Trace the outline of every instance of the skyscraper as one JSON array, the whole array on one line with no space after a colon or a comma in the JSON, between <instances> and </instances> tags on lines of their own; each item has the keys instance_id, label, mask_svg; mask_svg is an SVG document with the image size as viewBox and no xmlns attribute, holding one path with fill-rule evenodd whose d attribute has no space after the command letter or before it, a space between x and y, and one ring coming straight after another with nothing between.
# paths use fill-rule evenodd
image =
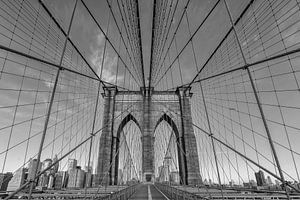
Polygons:
<instances>
[{"instance_id":1,"label":"skyscraper","mask_svg":"<svg viewBox=\"0 0 300 200\"><path fill-rule=\"evenodd\" d=\"M48 158L46 159L42 162L42 169L40 170L43 170L47 168L51 165L52 165L52 160ZM51 169L47 170L50 171L50 170Z\"/></svg>"},{"instance_id":2,"label":"skyscraper","mask_svg":"<svg viewBox=\"0 0 300 200\"><path fill-rule=\"evenodd\" d=\"M262 186L266 185L266 182L265 177L263 171L259 170L259 171L255 173L256 180L257 182L257 186Z\"/></svg>"},{"instance_id":3,"label":"skyscraper","mask_svg":"<svg viewBox=\"0 0 300 200\"><path fill-rule=\"evenodd\" d=\"M272 186L273 184L272 180L271 180L270 176L267 176L266 182L268 186Z\"/></svg>"},{"instance_id":4,"label":"skyscraper","mask_svg":"<svg viewBox=\"0 0 300 200\"><path fill-rule=\"evenodd\" d=\"M11 179L13 176L14 175L10 172L6 173L0 173L0 191L6 191L7 189L8 184Z\"/></svg>"},{"instance_id":5,"label":"skyscraper","mask_svg":"<svg viewBox=\"0 0 300 200\"><path fill-rule=\"evenodd\" d=\"M71 170L76 169L77 165L77 160L75 159L68 159L68 172Z\"/></svg>"},{"instance_id":6,"label":"skyscraper","mask_svg":"<svg viewBox=\"0 0 300 200\"><path fill-rule=\"evenodd\" d=\"M9 182L8 184L7 191L13 191L17 189L23 184L25 183L25 174L27 170L28 169L23 168L19 168L14 174L12 178Z\"/></svg>"},{"instance_id":7,"label":"skyscraper","mask_svg":"<svg viewBox=\"0 0 300 200\"><path fill-rule=\"evenodd\" d=\"M84 169L85 172L89 172L92 173L93 172L93 168L91 164L89 165L91 166L85 166Z\"/></svg>"},{"instance_id":8,"label":"skyscraper","mask_svg":"<svg viewBox=\"0 0 300 200\"><path fill-rule=\"evenodd\" d=\"M78 167L74 169L71 169L69 173L68 188L82 188L84 186L85 178L85 172L79 167Z\"/></svg>"},{"instance_id":9,"label":"skyscraper","mask_svg":"<svg viewBox=\"0 0 300 200\"><path fill-rule=\"evenodd\" d=\"M59 163L57 161L58 161L58 158L56 153L53 159L53 163L57 162L54 166L53 167L53 172L56 173L58 172L59 168ZM77 163L76 164L77 166Z\"/></svg>"},{"instance_id":10,"label":"skyscraper","mask_svg":"<svg viewBox=\"0 0 300 200\"><path fill-rule=\"evenodd\" d=\"M38 163L37 159L30 159L30 161L28 167L28 175L27 180L33 180L35 175L35 170L37 167L37 172L39 171L41 167L41 163Z\"/></svg>"}]
</instances>

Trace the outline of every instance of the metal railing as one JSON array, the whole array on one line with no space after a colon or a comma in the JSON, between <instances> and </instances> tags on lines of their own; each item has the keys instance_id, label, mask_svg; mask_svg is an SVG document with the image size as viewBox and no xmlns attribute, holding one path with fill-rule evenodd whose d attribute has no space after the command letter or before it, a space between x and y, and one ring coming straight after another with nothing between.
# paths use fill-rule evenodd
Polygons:
<instances>
[{"instance_id":1,"label":"metal railing","mask_svg":"<svg viewBox=\"0 0 300 200\"><path fill-rule=\"evenodd\" d=\"M211 193L210 195L202 195L193 193L189 191L185 191L177 187L168 184L156 183L155 182L155 186L165 194L168 198L176 200L186 200L207 199L218 199L239 200L251 200L249 199L256 200L274 199L278 200L283 199L287 199L287 198L283 193L282 195L278 194L257 194L259 193L253 194L245 194L241 193L231 194L226 195L226 191L223 195L215 193ZM300 195L290 195L290 199L300 199Z\"/></svg>"},{"instance_id":2,"label":"metal railing","mask_svg":"<svg viewBox=\"0 0 300 200\"><path fill-rule=\"evenodd\" d=\"M111 194L104 197L98 197L94 199L109 200L126 200L134 194L139 186L141 185L139 184L134 184L136 185L132 185L122 190L120 190L116 192Z\"/></svg>"},{"instance_id":3,"label":"metal railing","mask_svg":"<svg viewBox=\"0 0 300 200\"><path fill-rule=\"evenodd\" d=\"M170 186L170 185L158 183L155 183L155 186L165 194L168 198L176 200L188 200L203 199L207 199L202 197L201 197L186 191L184 191L175 187Z\"/></svg>"}]
</instances>

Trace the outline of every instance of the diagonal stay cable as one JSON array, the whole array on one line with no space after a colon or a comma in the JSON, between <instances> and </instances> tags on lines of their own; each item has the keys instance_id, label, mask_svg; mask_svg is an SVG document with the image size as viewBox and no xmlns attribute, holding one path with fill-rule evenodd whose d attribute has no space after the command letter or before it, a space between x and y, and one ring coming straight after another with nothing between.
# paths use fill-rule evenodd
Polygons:
<instances>
[{"instance_id":1,"label":"diagonal stay cable","mask_svg":"<svg viewBox=\"0 0 300 200\"><path fill-rule=\"evenodd\" d=\"M140 59L142 71L143 79L143 83L144 87L146 87L145 82L145 77L144 66L143 55L142 44L141 31L140 20L139 7L138 0L135 0L137 9L136 12L138 24L137 23L138 27L138 33L139 41L138 39L140 50Z\"/></svg>"},{"instance_id":2,"label":"diagonal stay cable","mask_svg":"<svg viewBox=\"0 0 300 200\"><path fill-rule=\"evenodd\" d=\"M156 80L155 86L159 85L158 84L167 73L172 67L173 65L185 49L188 45L193 39L198 32L207 20L209 17L213 12L221 0L217 0L217 1L214 5L210 10L208 13L197 28L191 36L183 47L178 54L174 59L172 62L163 74L158 80L157 82Z\"/></svg>"},{"instance_id":3,"label":"diagonal stay cable","mask_svg":"<svg viewBox=\"0 0 300 200\"><path fill-rule=\"evenodd\" d=\"M116 19L115 14L112 9L112 7L109 1L110 0L106 0L106 2L109 8L110 12L112 15L113 19L115 23L121 38L123 44L124 44L126 51L127 54L131 63L135 70L135 73L138 75L137 67L132 60L132 56L130 54L128 50L128 48L126 44L122 33L118 23ZM138 76L139 78L141 77L139 76Z\"/></svg>"},{"instance_id":4,"label":"diagonal stay cable","mask_svg":"<svg viewBox=\"0 0 300 200\"><path fill-rule=\"evenodd\" d=\"M215 140L220 143L224 146L228 148L235 153L259 168L260 168L275 178L281 181L282 181L281 177L278 176L266 168L259 164L254 161L248 157L232 147L228 144L227 144L221 140L217 138L212 134L209 133L205 130L193 123L192 122L192 126L193 126L198 129L204 133L208 136L213 138ZM285 183L291 188L298 192L300 192L300 190L296 188L290 183L286 181ZM174 111L173 111L162 103L160 103L164 106L171 112L177 114L175 115L180 115L180 114ZM287 173L283 171L286 175Z\"/></svg>"},{"instance_id":5,"label":"diagonal stay cable","mask_svg":"<svg viewBox=\"0 0 300 200\"><path fill-rule=\"evenodd\" d=\"M58 159L58 160L54 162L50 165L41 171L37 174L34 180L30 181L29 181L25 183L19 187L13 192L8 195L4 200L8 200L12 198L15 195L32 183L32 181L36 181L39 177L54 166L65 158L70 154L80 147L103 130L105 128L111 125L108 123L106 124L105 124L98 130L94 133L90 133L90 136L85 139ZM114 120L115 120L120 117L123 113L128 111L133 105L131 105L113 119Z\"/></svg>"},{"instance_id":6,"label":"diagonal stay cable","mask_svg":"<svg viewBox=\"0 0 300 200\"><path fill-rule=\"evenodd\" d=\"M128 66L120 55L120 54L112 43L110 39L108 37L103 29L100 25L99 23L91 12L90 10L85 3L84 0L80 0L93 20L95 22L97 26L105 37L106 39L109 43L119 58L134 80L138 85L140 85L133 74L132 73Z\"/></svg>"},{"instance_id":7,"label":"diagonal stay cable","mask_svg":"<svg viewBox=\"0 0 300 200\"><path fill-rule=\"evenodd\" d=\"M188 6L190 2L190 0L188 0L184 8L184 10L181 16L176 28L172 38L170 42L164 57L162 61L162 63L159 68L159 69L155 71L159 72L160 71L162 67L165 60L166 59L172 44L175 38L177 32L182 21L184 14L185 13ZM152 74L150 73L149 77L151 78ZM156 74L158 74L157 72Z\"/></svg>"},{"instance_id":8,"label":"diagonal stay cable","mask_svg":"<svg viewBox=\"0 0 300 200\"><path fill-rule=\"evenodd\" d=\"M233 28L231 25L231 27L221 41L217 46L210 56L209 57L201 68L193 79L188 85L189 86L191 86L195 81L200 74L207 65L208 63L212 58L217 51L229 35L231 32L232 30L233 32ZM237 19L234 23L235 26L241 19L245 14L248 9L249 9L252 4L253 4L254 0L251 0L244 9L241 13Z\"/></svg>"}]
</instances>

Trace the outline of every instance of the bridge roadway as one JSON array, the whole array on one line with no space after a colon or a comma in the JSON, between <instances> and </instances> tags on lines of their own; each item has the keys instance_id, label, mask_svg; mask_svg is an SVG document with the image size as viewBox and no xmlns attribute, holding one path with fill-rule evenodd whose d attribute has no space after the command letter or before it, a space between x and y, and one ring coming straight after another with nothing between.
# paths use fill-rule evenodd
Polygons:
<instances>
[{"instance_id":1,"label":"bridge roadway","mask_svg":"<svg viewBox=\"0 0 300 200\"><path fill-rule=\"evenodd\" d=\"M142 184L138 189L129 199L132 200L169 200L159 189L152 184Z\"/></svg>"}]
</instances>

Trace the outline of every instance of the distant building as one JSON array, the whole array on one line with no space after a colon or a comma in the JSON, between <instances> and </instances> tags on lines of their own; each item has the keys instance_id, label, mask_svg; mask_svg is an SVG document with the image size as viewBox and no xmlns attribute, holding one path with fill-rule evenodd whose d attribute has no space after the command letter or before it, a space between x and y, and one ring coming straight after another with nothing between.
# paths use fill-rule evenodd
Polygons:
<instances>
[{"instance_id":1,"label":"distant building","mask_svg":"<svg viewBox=\"0 0 300 200\"><path fill-rule=\"evenodd\" d=\"M77 169L69 169L68 172L68 182L67 187L70 188L75 188L76 186L77 173Z\"/></svg>"},{"instance_id":2,"label":"distant building","mask_svg":"<svg viewBox=\"0 0 300 200\"><path fill-rule=\"evenodd\" d=\"M246 188L251 188L251 183L249 182L243 182L243 187Z\"/></svg>"},{"instance_id":3,"label":"distant building","mask_svg":"<svg viewBox=\"0 0 300 200\"><path fill-rule=\"evenodd\" d=\"M48 186L48 189L52 189L54 185L54 175L52 174L49 175L49 180L48 184L47 188Z\"/></svg>"},{"instance_id":4,"label":"distant building","mask_svg":"<svg viewBox=\"0 0 300 200\"><path fill-rule=\"evenodd\" d=\"M9 173L0 173L0 191L6 191L7 189L8 184L11 179L12 179L13 175L11 172L7 172Z\"/></svg>"},{"instance_id":5,"label":"distant building","mask_svg":"<svg viewBox=\"0 0 300 200\"><path fill-rule=\"evenodd\" d=\"M86 174L85 172L85 181L86 187L92 187L92 179L93 177L91 172L87 172Z\"/></svg>"},{"instance_id":6,"label":"distant building","mask_svg":"<svg viewBox=\"0 0 300 200\"><path fill-rule=\"evenodd\" d=\"M169 181L169 179L168 166L164 165L159 167L158 166L158 171L159 181L161 182L165 182Z\"/></svg>"},{"instance_id":7,"label":"distant building","mask_svg":"<svg viewBox=\"0 0 300 200\"><path fill-rule=\"evenodd\" d=\"M25 175L27 171L27 169L25 168L21 168L17 170L9 182L7 187L7 191L13 191L17 189L22 185L25 183Z\"/></svg>"},{"instance_id":8,"label":"distant building","mask_svg":"<svg viewBox=\"0 0 300 200\"><path fill-rule=\"evenodd\" d=\"M58 173L56 173L55 176L54 184L54 188L55 190L59 190L62 189L63 183L63 175L62 175Z\"/></svg>"},{"instance_id":9,"label":"distant building","mask_svg":"<svg viewBox=\"0 0 300 200\"><path fill-rule=\"evenodd\" d=\"M272 186L273 184L272 180L271 180L270 176L267 176L266 182L268 186Z\"/></svg>"},{"instance_id":10,"label":"distant building","mask_svg":"<svg viewBox=\"0 0 300 200\"><path fill-rule=\"evenodd\" d=\"M262 186L266 185L266 182L265 177L263 171L259 170L259 171L255 173L256 180L257 184L257 186Z\"/></svg>"},{"instance_id":11,"label":"distant building","mask_svg":"<svg viewBox=\"0 0 300 200\"><path fill-rule=\"evenodd\" d=\"M79 188L83 188L85 183L85 172L83 170L79 169L77 169L77 170L76 186L74 187Z\"/></svg>"},{"instance_id":12,"label":"distant building","mask_svg":"<svg viewBox=\"0 0 300 200\"><path fill-rule=\"evenodd\" d=\"M85 166L84 169L85 172L89 172L92 173L93 171L93 167L91 162L89 166Z\"/></svg>"},{"instance_id":13,"label":"distant building","mask_svg":"<svg viewBox=\"0 0 300 200\"><path fill-rule=\"evenodd\" d=\"M250 180L251 187L257 187L257 183L253 180Z\"/></svg>"},{"instance_id":14,"label":"distant building","mask_svg":"<svg viewBox=\"0 0 300 200\"><path fill-rule=\"evenodd\" d=\"M60 171L56 173L55 176L54 184L54 188L58 190L59 189L66 188L67 186L68 177L68 173L64 171Z\"/></svg>"},{"instance_id":15,"label":"distant building","mask_svg":"<svg viewBox=\"0 0 300 200\"><path fill-rule=\"evenodd\" d=\"M119 185L123 184L123 173L122 169L118 169L118 184L121 184Z\"/></svg>"},{"instance_id":16,"label":"distant building","mask_svg":"<svg viewBox=\"0 0 300 200\"><path fill-rule=\"evenodd\" d=\"M45 173L43 174L39 177L38 185L39 187L40 188L42 189L48 186L49 179L49 175Z\"/></svg>"},{"instance_id":17,"label":"distant building","mask_svg":"<svg viewBox=\"0 0 300 200\"><path fill-rule=\"evenodd\" d=\"M35 176L35 172L36 172L35 170L37 169L37 172L40 171L41 165L41 163L38 163L37 159L30 159L30 161L28 167L28 175L27 180L33 180Z\"/></svg>"},{"instance_id":18,"label":"distant building","mask_svg":"<svg viewBox=\"0 0 300 200\"><path fill-rule=\"evenodd\" d=\"M48 159L50 158L46 159L42 162L42 165L41 170L45 170L47 168L51 165L52 165L52 159ZM49 170L50 172L50 169Z\"/></svg>"},{"instance_id":19,"label":"distant building","mask_svg":"<svg viewBox=\"0 0 300 200\"><path fill-rule=\"evenodd\" d=\"M68 159L68 172L71 170L76 169L77 165L77 160L75 159Z\"/></svg>"},{"instance_id":20,"label":"distant building","mask_svg":"<svg viewBox=\"0 0 300 200\"><path fill-rule=\"evenodd\" d=\"M59 168L59 163L56 161L58 161L58 158L56 154L53 159L53 163L57 162L53 167L53 170L54 174L58 172ZM77 164L77 163L76 162L76 164Z\"/></svg>"},{"instance_id":21,"label":"distant building","mask_svg":"<svg viewBox=\"0 0 300 200\"><path fill-rule=\"evenodd\" d=\"M68 188L82 188L84 187L85 177L85 173L84 171L79 168L81 167L76 167L78 168L72 169L69 171Z\"/></svg>"},{"instance_id":22,"label":"distant building","mask_svg":"<svg viewBox=\"0 0 300 200\"><path fill-rule=\"evenodd\" d=\"M170 181L173 183L179 184L180 183L180 179L179 172L178 171L174 171L170 173Z\"/></svg>"},{"instance_id":23,"label":"distant building","mask_svg":"<svg viewBox=\"0 0 300 200\"><path fill-rule=\"evenodd\" d=\"M163 171L163 166L159 166L158 169L158 176L160 179L161 174Z\"/></svg>"},{"instance_id":24,"label":"distant building","mask_svg":"<svg viewBox=\"0 0 300 200\"><path fill-rule=\"evenodd\" d=\"M92 186L95 187L96 187L103 183L104 182L101 182L102 175L98 174L93 174L92 182Z\"/></svg>"}]
</instances>

